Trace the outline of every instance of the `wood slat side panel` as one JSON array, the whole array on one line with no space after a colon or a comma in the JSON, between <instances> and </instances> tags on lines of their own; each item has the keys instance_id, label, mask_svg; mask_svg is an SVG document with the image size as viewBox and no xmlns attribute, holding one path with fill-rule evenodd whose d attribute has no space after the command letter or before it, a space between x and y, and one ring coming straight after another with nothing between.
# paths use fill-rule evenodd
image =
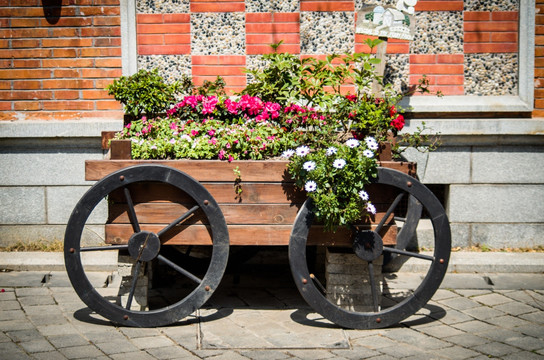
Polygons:
<instances>
[{"instance_id":1,"label":"wood slat side panel","mask_svg":"<svg viewBox=\"0 0 544 360\"><path fill-rule=\"evenodd\" d=\"M293 224L302 203L290 205L280 204L247 204L242 205L224 204L220 205L223 214L228 225L258 224L267 225L285 224L286 225ZM139 222L147 224L154 224L168 223L178 218L189 210L192 206L176 203L143 203L134 205L137 216ZM127 208L125 204L110 204L109 211L108 223L123 224L129 224L130 222L127 212ZM379 204L377 214L362 220L361 224L379 223L385 214L387 208L387 204ZM191 223L207 224L201 212L197 211L192 218L188 219ZM392 221L394 214L391 214L388 223Z\"/></svg>"},{"instance_id":2,"label":"wood slat side panel","mask_svg":"<svg viewBox=\"0 0 544 360\"><path fill-rule=\"evenodd\" d=\"M159 164L172 167L185 172L199 181L215 182L234 181L236 177L233 171L238 166L243 181L254 182L260 181L265 182L280 182L284 181L289 182L293 182L286 170L287 162L275 160L257 161L253 161L249 160L228 162L215 160L87 160L85 163L85 179L91 181L96 181L115 171L131 166L142 164ZM404 172L412 176L416 176L416 164L407 162L384 161L379 162L380 166L389 168Z\"/></svg>"},{"instance_id":3,"label":"wood slat side panel","mask_svg":"<svg viewBox=\"0 0 544 360\"><path fill-rule=\"evenodd\" d=\"M302 203L306 199L305 192L297 189L293 183L248 183L242 182L242 194L238 195L235 190L233 181L229 183L201 183L211 194L214 199L220 204L281 204ZM144 202L174 202L185 203L189 202L189 198L186 193L170 185L159 183L140 183L129 186L133 201L137 203ZM115 202L125 202L124 194L121 190L111 194L109 198Z\"/></svg>"},{"instance_id":4,"label":"wood slat side panel","mask_svg":"<svg viewBox=\"0 0 544 360\"><path fill-rule=\"evenodd\" d=\"M229 227L230 244L234 246L239 245L259 245L263 246L274 245L288 245L292 226L290 225L268 225L264 226L254 225L233 225ZM203 225L194 225L190 226L179 226L177 234L171 234L163 243L167 245L211 245L212 241L207 227ZM313 226L310 233L308 244L312 245L352 247L351 232L344 228L339 228L336 233L324 233L321 226ZM130 225L126 224L110 224L106 226L106 243L111 244L126 244L132 233L132 229ZM394 245L397 233L397 226L384 226L381 233L385 245ZM160 231L166 224L161 225L153 224L154 225L141 224L143 230L154 232Z\"/></svg>"}]
</instances>

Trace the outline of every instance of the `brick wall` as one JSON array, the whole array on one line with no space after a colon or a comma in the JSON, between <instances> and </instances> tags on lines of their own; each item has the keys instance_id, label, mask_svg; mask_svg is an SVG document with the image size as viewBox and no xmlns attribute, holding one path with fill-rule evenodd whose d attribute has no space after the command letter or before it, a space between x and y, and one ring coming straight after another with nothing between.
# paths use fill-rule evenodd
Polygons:
<instances>
[{"instance_id":1,"label":"brick wall","mask_svg":"<svg viewBox=\"0 0 544 360\"><path fill-rule=\"evenodd\" d=\"M119 0L62 0L62 7L42 6L47 1L33 0L0 0L0 120L71 119L90 117L118 117L121 113L119 104L106 94L104 87L121 74L121 60L120 15Z\"/></svg>"},{"instance_id":2,"label":"brick wall","mask_svg":"<svg viewBox=\"0 0 544 360\"><path fill-rule=\"evenodd\" d=\"M536 0L536 18L535 41L535 104L533 113L533 117L544 117L544 0Z\"/></svg>"}]
</instances>

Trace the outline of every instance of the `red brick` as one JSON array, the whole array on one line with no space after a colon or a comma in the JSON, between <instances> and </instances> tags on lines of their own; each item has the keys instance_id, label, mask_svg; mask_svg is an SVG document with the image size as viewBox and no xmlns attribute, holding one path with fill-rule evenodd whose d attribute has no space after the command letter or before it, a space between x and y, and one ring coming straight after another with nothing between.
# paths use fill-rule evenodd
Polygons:
<instances>
[{"instance_id":1,"label":"red brick","mask_svg":"<svg viewBox=\"0 0 544 360\"><path fill-rule=\"evenodd\" d=\"M99 110L112 110L121 109L122 107L120 103L114 100L103 100L101 101L96 101L96 109Z\"/></svg>"},{"instance_id":2,"label":"red brick","mask_svg":"<svg viewBox=\"0 0 544 360\"><path fill-rule=\"evenodd\" d=\"M191 50L191 45L139 45L138 48L138 55L167 55L186 54L190 54Z\"/></svg>"},{"instance_id":3,"label":"red brick","mask_svg":"<svg viewBox=\"0 0 544 360\"><path fill-rule=\"evenodd\" d=\"M81 69L81 76L84 78L110 78L119 77L123 74L122 73L121 69L116 68L112 69L103 69L97 68L91 69L93 68L89 69Z\"/></svg>"},{"instance_id":4,"label":"red brick","mask_svg":"<svg viewBox=\"0 0 544 360\"><path fill-rule=\"evenodd\" d=\"M21 60L17 59L13 61L13 67L16 68L40 68L42 64L42 60L34 59L25 59Z\"/></svg>"},{"instance_id":5,"label":"red brick","mask_svg":"<svg viewBox=\"0 0 544 360\"><path fill-rule=\"evenodd\" d=\"M535 118L543 118L544 116L544 110L539 109L535 109L532 113L532 117Z\"/></svg>"},{"instance_id":6,"label":"red brick","mask_svg":"<svg viewBox=\"0 0 544 360\"><path fill-rule=\"evenodd\" d=\"M117 36L121 36L120 27L84 27L86 28L81 28L81 36L86 37L98 37L105 36L103 37Z\"/></svg>"},{"instance_id":7,"label":"red brick","mask_svg":"<svg viewBox=\"0 0 544 360\"><path fill-rule=\"evenodd\" d=\"M0 16L5 17L17 18L18 17L43 17L44 13L42 8L38 7L31 8L31 7L26 8L20 7L9 7L11 8L5 7L0 9Z\"/></svg>"},{"instance_id":8,"label":"red brick","mask_svg":"<svg viewBox=\"0 0 544 360\"><path fill-rule=\"evenodd\" d=\"M44 58L52 56L52 51L48 49L24 49L10 50L12 49L4 50L0 49L0 58Z\"/></svg>"},{"instance_id":9,"label":"red brick","mask_svg":"<svg viewBox=\"0 0 544 360\"><path fill-rule=\"evenodd\" d=\"M18 90L35 90L42 89L42 82L38 80L17 80L13 81L13 89Z\"/></svg>"},{"instance_id":10,"label":"red brick","mask_svg":"<svg viewBox=\"0 0 544 360\"><path fill-rule=\"evenodd\" d=\"M206 66L192 65L192 75L214 75L223 76L240 75L244 75L244 67L232 66Z\"/></svg>"},{"instance_id":11,"label":"red brick","mask_svg":"<svg viewBox=\"0 0 544 360\"><path fill-rule=\"evenodd\" d=\"M54 76L52 77L57 78L75 78L80 76L80 72L76 69L55 69L53 72Z\"/></svg>"},{"instance_id":12,"label":"red brick","mask_svg":"<svg viewBox=\"0 0 544 360\"><path fill-rule=\"evenodd\" d=\"M189 34L165 34L164 37L164 43L168 45L169 44L191 44L191 35Z\"/></svg>"},{"instance_id":13,"label":"red brick","mask_svg":"<svg viewBox=\"0 0 544 360\"><path fill-rule=\"evenodd\" d=\"M467 43L491 42L491 32L465 32L464 35L464 42Z\"/></svg>"},{"instance_id":14,"label":"red brick","mask_svg":"<svg viewBox=\"0 0 544 360\"><path fill-rule=\"evenodd\" d=\"M106 26L119 25L121 24L120 17L116 16L114 17L94 17L93 20L93 25L96 26Z\"/></svg>"},{"instance_id":15,"label":"red brick","mask_svg":"<svg viewBox=\"0 0 544 360\"><path fill-rule=\"evenodd\" d=\"M446 64L444 63L451 64L463 64L464 62L464 55L462 54L438 54L437 57L437 63L440 64Z\"/></svg>"},{"instance_id":16,"label":"red brick","mask_svg":"<svg viewBox=\"0 0 544 360\"><path fill-rule=\"evenodd\" d=\"M272 22L272 18L273 14L271 13L246 13L246 23L268 23Z\"/></svg>"},{"instance_id":17,"label":"red brick","mask_svg":"<svg viewBox=\"0 0 544 360\"><path fill-rule=\"evenodd\" d=\"M499 32L503 31L510 32L516 32L518 28L518 22L464 22L464 32Z\"/></svg>"},{"instance_id":18,"label":"red brick","mask_svg":"<svg viewBox=\"0 0 544 360\"><path fill-rule=\"evenodd\" d=\"M99 6L89 7L81 6L79 7L80 15L83 16L109 16L120 15L120 8L118 7Z\"/></svg>"},{"instance_id":19,"label":"red brick","mask_svg":"<svg viewBox=\"0 0 544 360\"><path fill-rule=\"evenodd\" d=\"M121 49L119 48L81 48L80 51L82 57L108 57L121 56Z\"/></svg>"},{"instance_id":20,"label":"red brick","mask_svg":"<svg viewBox=\"0 0 544 360\"><path fill-rule=\"evenodd\" d=\"M49 36L49 32L48 29L11 29L10 33L12 38L44 38Z\"/></svg>"},{"instance_id":21,"label":"red brick","mask_svg":"<svg viewBox=\"0 0 544 360\"><path fill-rule=\"evenodd\" d=\"M32 91L0 91L0 99L9 100L25 100L46 99L52 99L52 91L34 90Z\"/></svg>"},{"instance_id":22,"label":"red brick","mask_svg":"<svg viewBox=\"0 0 544 360\"><path fill-rule=\"evenodd\" d=\"M51 78L51 70L33 69L24 69L19 70L13 69L0 69L0 79L30 79Z\"/></svg>"},{"instance_id":23,"label":"red brick","mask_svg":"<svg viewBox=\"0 0 544 360\"><path fill-rule=\"evenodd\" d=\"M473 44L464 44L464 52L467 53L518 53L518 44L500 43L475 43Z\"/></svg>"},{"instance_id":24,"label":"red brick","mask_svg":"<svg viewBox=\"0 0 544 360\"><path fill-rule=\"evenodd\" d=\"M193 12L245 12L245 2L227 2L229 1L221 2L208 3L202 2L198 3L194 1L191 1L190 6L190 11Z\"/></svg>"},{"instance_id":25,"label":"red brick","mask_svg":"<svg viewBox=\"0 0 544 360\"><path fill-rule=\"evenodd\" d=\"M268 45L270 44L277 43L282 40L284 44L300 44L300 35L296 34L247 34L246 37L246 44L264 44Z\"/></svg>"},{"instance_id":26,"label":"red brick","mask_svg":"<svg viewBox=\"0 0 544 360\"><path fill-rule=\"evenodd\" d=\"M246 84L246 77L244 76L225 76L227 77L222 77L229 86L245 86ZM212 82L216 80L217 76L213 75L207 76L201 76L195 75L197 76L192 76L192 79L195 85L199 86L202 85L205 80L209 81L213 81Z\"/></svg>"},{"instance_id":27,"label":"red brick","mask_svg":"<svg viewBox=\"0 0 544 360\"><path fill-rule=\"evenodd\" d=\"M79 17L60 17L59 21L53 26L60 27L80 27L91 26L92 24L92 20L91 18ZM52 25L45 19L41 19L40 26L47 27Z\"/></svg>"},{"instance_id":28,"label":"red brick","mask_svg":"<svg viewBox=\"0 0 544 360\"><path fill-rule=\"evenodd\" d=\"M464 21L490 21L491 19L491 12L487 11L466 11L463 13L463 17Z\"/></svg>"},{"instance_id":29,"label":"red brick","mask_svg":"<svg viewBox=\"0 0 544 360\"><path fill-rule=\"evenodd\" d=\"M84 99L104 99L111 98L111 97L106 90L101 90L97 89L95 90L83 90L81 91L83 100Z\"/></svg>"},{"instance_id":30,"label":"red brick","mask_svg":"<svg viewBox=\"0 0 544 360\"><path fill-rule=\"evenodd\" d=\"M26 18L12 18L10 22L10 26L13 28L22 27L32 28L39 27L41 23L40 19Z\"/></svg>"},{"instance_id":31,"label":"red brick","mask_svg":"<svg viewBox=\"0 0 544 360\"><path fill-rule=\"evenodd\" d=\"M408 54L409 52L409 44L408 42L402 43L393 43L389 42L387 46L386 51L387 54Z\"/></svg>"},{"instance_id":32,"label":"red brick","mask_svg":"<svg viewBox=\"0 0 544 360\"><path fill-rule=\"evenodd\" d=\"M42 66L45 68L70 67L93 67L95 62L91 59L87 59L75 58L73 59L46 59L42 60Z\"/></svg>"},{"instance_id":33,"label":"red brick","mask_svg":"<svg viewBox=\"0 0 544 360\"><path fill-rule=\"evenodd\" d=\"M538 35L544 35L544 25L537 25L535 28L535 34Z\"/></svg>"},{"instance_id":34,"label":"red brick","mask_svg":"<svg viewBox=\"0 0 544 360\"><path fill-rule=\"evenodd\" d=\"M77 55L76 49L58 48L54 48L53 51L52 56L55 57L70 57L75 58Z\"/></svg>"},{"instance_id":35,"label":"red brick","mask_svg":"<svg viewBox=\"0 0 544 360\"><path fill-rule=\"evenodd\" d=\"M92 42L93 42L91 38L82 38L64 39L55 38L51 39L42 39L42 47L89 47L93 45Z\"/></svg>"},{"instance_id":36,"label":"red brick","mask_svg":"<svg viewBox=\"0 0 544 360\"><path fill-rule=\"evenodd\" d=\"M270 24L262 23L257 24L253 23L254 24L246 24L246 34L253 33L300 33L300 23L274 23Z\"/></svg>"},{"instance_id":37,"label":"red brick","mask_svg":"<svg viewBox=\"0 0 544 360\"><path fill-rule=\"evenodd\" d=\"M137 34L137 44L140 45L164 44L164 35L143 35L139 34L138 36Z\"/></svg>"},{"instance_id":38,"label":"red brick","mask_svg":"<svg viewBox=\"0 0 544 360\"><path fill-rule=\"evenodd\" d=\"M463 74L464 70L464 65L426 65L410 64L410 74L451 74Z\"/></svg>"},{"instance_id":39,"label":"red brick","mask_svg":"<svg viewBox=\"0 0 544 360\"><path fill-rule=\"evenodd\" d=\"M80 79L55 79L53 80L43 80L43 88L46 89L85 89L94 88L94 84L93 80L85 79L86 80Z\"/></svg>"},{"instance_id":40,"label":"red brick","mask_svg":"<svg viewBox=\"0 0 544 360\"><path fill-rule=\"evenodd\" d=\"M29 6L36 6L40 4L42 2L39 0L11 0L10 5L15 7L16 6L22 6L20 7Z\"/></svg>"},{"instance_id":41,"label":"red brick","mask_svg":"<svg viewBox=\"0 0 544 360\"><path fill-rule=\"evenodd\" d=\"M122 64L122 60L119 58L98 58L95 60L95 64L97 68L121 68Z\"/></svg>"},{"instance_id":42,"label":"red brick","mask_svg":"<svg viewBox=\"0 0 544 360\"><path fill-rule=\"evenodd\" d=\"M163 15L164 14L137 14L136 17L137 20L137 24L160 24L164 22Z\"/></svg>"},{"instance_id":43,"label":"red brick","mask_svg":"<svg viewBox=\"0 0 544 360\"><path fill-rule=\"evenodd\" d=\"M141 24L137 26L137 34L156 34L177 33L183 33L190 34L190 24Z\"/></svg>"},{"instance_id":44,"label":"red brick","mask_svg":"<svg viewBox=\"0 0 544 360\"><path fill-rule=\"evenodd\" d=\"M274 49L268 45L246 45L246 53L249 55L267 54L274 53ZM300 54L300 45L296 44L297 45L283 44L278 47L277 52L282 53Z\"/></svg>"},{"instance_id":45,"label":"red brick","mask_svg":"<svg viewBox=\"0 0 544 360\"><path fill-rule=\"evenodd\" d=\"M11 47L14 48L36 48L40 47L40 40L36 39L27 39L21 40L17 39L13 39L11 42ZM6 44L1 47L8 48L7 44L7 40L2 40L6 42Z\"/></svg>"},{"instance_id":46,"label":"red brick","mask_svg":"<svg viewBox=\"0 0 544 360\"><path fill-rule=\"evenodd\" d=\"M492 21L518 21L519 17L519 15L517 11L516 12L512 11L496 11L491 13L492 19Z\"/></svg>"},{"instance_id":47,"label":"red brick","mask_svg":"<svg viewBox=\"0 0 544 360\"><path fill-rule=\"evenodd\" d=\"M54 91L54 99L57 100L71 100L78 99L79 97L79 91L75 90L60 90L58 91Z\"/></svg>"},{"instance_id":48,"label":"red brick","mask_svg":"<svg viewBox=\"0 0 544 360\"><path fill-rule=\"evenodd\" d=\"M410 64L435 64L437 60L437 55L431 54L411 54L409 60Z\"/></svg>"},{"instance_id":49,"label":"red brick","mask_svg":"<svg viewBox=\"0 0 544 360\"><path fill-rule=\"evenodd\" d=\"M190 23L190 14L178 13L174 14L164 14L164 22L167 23Z\"/></svg>"},{"instance_id":50,"label":"red brick","mask_svg":"<svg viewBox=\"0 0 544 360\"><path fill-rule=\"evenodd\" d=\"M93 45L93 46L100 47L106 47L111 46L109 47L117 46L121 46L121 38L119 37L115 37L113 38L99 38L94 40Z\"/></svg>"},{"instance_id":51,"label":"red brick","mask_svg":"<svg viewBox=\"0 0 544 360\"><path fill-rule=\"evenodd\" d=\"M77 28L51 28L53 29L49 29L50 35L49 37L79 37L79 29Z\"/></svg>"},{"instance_id":52,"label":"red brick","mask_svg":"<svg viewBox=\"0 0 544 360\"><path fill-rule=\"evenodd\" d=\"M417 11L463 11L464 7L463 1L429 1L421 0L416 4L415 9Z\"/></svg>"},{"instance_id":53,"label":"red brick","mask_svg":"<svg viewBox=\"0 0 544 360\"><path fill-rule=\"evenodd\" d=\"M246 65L246 57L242 55L192 55L192 65Z\"/></svg>"},{"instance_id":54,"label":"red brick","mask_svg":"<svg viewBox=\"0 0 544 360\"><path fill-rule=\"evenodd\" d=\"M30 111L41 110L41 102L37 101L15 101L17 102L13 102L14 110L21 111Z\"/></svg>"},{"instance_id":55,"label":"red brick","mask_svg":"<svg viewBox=\"0 0 544 360\"><path fill-rule=\"evenodd\" d=\"M95 87L93 88L100 89L104 89L114 81L114 79L96 79L95 82Z\"/></svg>"},{"instance_id":56,"label":"red brick","mask_svg":"<svg viewBox=\"0 0 544 360\"><path fill-rule=\"evenodd\" d=\"M509 33L505 32L500 32L502 33L492 33L491 36L491 42L499 42L516 43L518 39L518 33L516 32Z\"/></svg>"},{"instance_id":57,"label":"red brick","mask_svg":"<svg viewBox=\"0 0 544 360\"><path fill-rule=\"evenodd\" d=\"M94 101L74 101L65 100L61 101L43 101L43 109L46 110L92 110L96 107Z\"/></svg>"},{"instance_id":58,"label":"red brick","mask_svg":"<svg viewBox=\"0 0 544 360\"><path fill-rule=\"evenodd\" d=\"M273 22L279 23L280 22L289 22L298 23L300 20L300 13L296 12L297 13L273 13Z\"/></svg>"},{"instance_id":59,"label":"red brick","mask_svg":"<svg viewBox=\"0 0 544 360\"><path fill-rule=\"evenodd\" d=\"M333 11L354 11L354 1L340 1L336 0L328 1L316 1L300 0L300 11L332 12Z\"/></svg>"}]
</instances>

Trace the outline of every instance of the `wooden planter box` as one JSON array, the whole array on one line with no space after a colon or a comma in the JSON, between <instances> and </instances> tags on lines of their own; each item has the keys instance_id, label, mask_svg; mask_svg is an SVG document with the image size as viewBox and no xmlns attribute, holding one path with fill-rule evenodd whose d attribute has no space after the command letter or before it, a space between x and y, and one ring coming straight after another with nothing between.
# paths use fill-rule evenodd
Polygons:
<instances>
[{"instance_id":1,"label":"wooden planter box","mask_svg":"<svg viewBox=\"0 0 544 360\"><path fill-rule=\"evenodd\" d=\"M220 206L227 222L231 245L288 245L291 231L296 215L306 198L305 193L296 189L292 180L286 170L287 162L278 160L254 161L235 161L231 162L212 160L130 160L118 158L130 157L130 141L112 141L111 159L86 161L86 180L98 180L119 169L139 164L159 164L172 167L188 174L203 184ZM150 183L131 190L139 222L143 230L157 232L187 210L186 196L180 191L171 191L170 187L163 184ZM106 242L112 244L126 243L133 231L124 204L124 196L112 194L109 198L108 219L106 226ZM197 218L187 224L178 226L176 231L169 235L164 244L177 245L211 245L211 240L204 222ZM332 233L325 233L320 225L312 227L308 243L316 245L351 247L351 232L343 227ZM371 200L377 209L377 214L361 224L370 229L381 220L392 200L392 194L381 185L370 185L367 189ZM394 245L397 231L392 214L381 232L385 245ZM390 168L415 176L416 168L414 163L383 161L379 165ZM238 196L235 190L236 182L235 168L240 169L242 194Z\"/></svg>"}]
</instances>

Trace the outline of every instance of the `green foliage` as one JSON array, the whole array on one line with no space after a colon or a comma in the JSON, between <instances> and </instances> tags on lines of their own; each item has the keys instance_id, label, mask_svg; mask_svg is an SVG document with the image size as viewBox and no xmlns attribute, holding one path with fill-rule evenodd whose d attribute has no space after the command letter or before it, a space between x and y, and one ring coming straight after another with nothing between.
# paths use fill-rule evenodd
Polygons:
<instances>
[{"instance_id":1,"label":"green foliage","mask_svg":"<svg viewBox=\"0 0 544 360\"><path fill-rule=\"evenodd\" d=\"M108 94L113 95L115 99L123 104L125 113L136 118L141 118L144 114L149 117L153 117L165 111L169 106L175 102L175 95L189 90L191 84L190 80L185 79L183 83L177 82L170 84L165 83L164 79L158 74L158 68L151 71L142 69L135 74L127 77L123 76L116 80L111 84L107 86Z\"/></svg>"}]
</instances>

